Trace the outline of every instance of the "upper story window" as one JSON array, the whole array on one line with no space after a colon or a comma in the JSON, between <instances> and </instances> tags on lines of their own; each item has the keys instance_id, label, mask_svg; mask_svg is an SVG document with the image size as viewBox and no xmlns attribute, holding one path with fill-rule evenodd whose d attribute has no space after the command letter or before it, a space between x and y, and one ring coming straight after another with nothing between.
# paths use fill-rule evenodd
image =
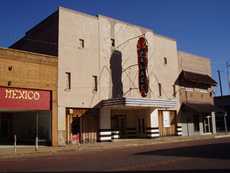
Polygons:
<instances>
[{"instance_id":1,"label":"upper story window","mask_svg":"<svg viewBox=\"0 0 230 173\"><path fill-rule=\"evenodd\" d=\"M94 91L98 91L98 77L95 75L93 75L94 83Z\"/></svg>"},{"instance_id":2,"label":"upper story window","mask_svg":"<svg viewBox=\"0 0 230 173\"><path fill-rule=\"evenodd\" d=\"M115 47L115 39L111 38L111 46L114 47Z\"/></svg>"},{"instance_id":3,"label":"upper story window","mask_svg":"<svg viewBox=\"0 0 230 173\"><path fill-rule=\"evenodd\" d=\"M65 72L65 78L66 84L65 88L66 90L70 90L71 88L71 73L69 72Z\"/></svg>"},{"instance_id":4,"label":"upper story window","mask_svg":"<svg viewBox=\"0 0 230 173\"><path fill-rule=\"evenodd\" d=\"M167 63L167 57L164 57L163 60L164 60L164 64L167 65L168 61Z\"/></svg>"},{"instance_id":5,"label":"upper story window","mask_svg":"<svg viewBox=\"0 0 230 173\"><path fill-rule=\"evenodd\" d=\"M85 41L83 39L79 39L79 48L84 48L85 46Z\"/></svg>"},{"instance_id":6,"label":"upper story window","mask_svg":"<svg viewBox=\"0 0 230 173\"><path fill-rule=\"evenodd\" d=\"M176 97L176 85L173 85L173 97Z\"/></svg>"},{"instance_id":7,"label":"upper story window","mask_svg":"<svg viewBox=\"0 0 230 173\"><path fill-rule=\"evenodd\" d=\"M162 87L161 83L158 83L159 95L160 96L162 96Z\"/></svg>"}]
</instances>

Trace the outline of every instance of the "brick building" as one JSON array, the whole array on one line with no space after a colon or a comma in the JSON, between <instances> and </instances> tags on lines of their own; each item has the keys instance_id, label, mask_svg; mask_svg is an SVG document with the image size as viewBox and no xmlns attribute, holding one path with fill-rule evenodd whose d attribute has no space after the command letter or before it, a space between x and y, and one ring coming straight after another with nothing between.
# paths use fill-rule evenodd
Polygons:
<instances>
[{"instance_id":1,"label":"brick building","mask_svg":"<svg viewBox=\"0 0 230 173\"><path fill-rule=\"evenodd\" d=\"M18 144L35 144L35 139L37 135L39 144L53 145L57 145L57 92L56 88L57 78L57 57L46 55L10 49L0 48L0 144L8 145L12 145L14 141L14 135L16 135Z\"/></svg>"}]
</instances>

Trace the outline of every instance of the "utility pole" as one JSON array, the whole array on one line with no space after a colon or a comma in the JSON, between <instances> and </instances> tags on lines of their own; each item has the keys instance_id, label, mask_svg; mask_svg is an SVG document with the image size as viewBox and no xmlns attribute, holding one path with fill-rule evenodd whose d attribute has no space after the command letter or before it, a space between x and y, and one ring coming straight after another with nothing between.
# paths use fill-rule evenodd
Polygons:
<instances>
[{"instance_id":1,"label":"utility pole","mask_svg":"<svg viewBox=\"0 0 230 173\"><path fill-rule=\"evenodd\" d=\"M219 79L220 88L221 96L223 96L222 87L221 78L220 74L220 70L217 70ZM227 114L225 111L224 116L224 123L225 131L226 135L228 130L227 129L227 121L226 120Z\"/></svg>"},{"instance_id":2,"label":"utility pole","mask_svg":"<svg viewBox=\"0 0 230 173\"><path fill-rule=\"evenodd\" d=\"M226 63L227 73L227 80L229 91L229 95L230 93L230 72L229 71L230 65L227 61Z\"/></svg>"},{"instance_id":3,"label":"utility pole","mask_svg":"<svg viewBox=\"0 0 230 173\"><path fill-rule=\"evenodd\" d=\"M221 81L220 70L217 70L218 74L219 81L220 91L221 96L223 96L222 85Z\"/></svg>"}]
</instances>

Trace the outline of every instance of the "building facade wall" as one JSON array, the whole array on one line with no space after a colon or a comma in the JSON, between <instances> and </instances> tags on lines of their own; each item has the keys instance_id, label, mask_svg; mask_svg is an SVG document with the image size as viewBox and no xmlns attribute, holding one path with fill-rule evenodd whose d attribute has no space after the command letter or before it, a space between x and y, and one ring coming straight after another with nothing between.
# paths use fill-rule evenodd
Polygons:
<instances>
[{"instance_id":1,"label":"building facade wall","mask_svg":"<svg viewBox=\"0 0 230 173\"><path fill-rule=\"evenodd\" d=\"M138 88L137 48L137 41L140 36L144 34L148 42L148 70L150 83L149 84L150 89L147 98L156 99L173 99L177 100L177 111L179 108L179 94L173 97L173 86L177 78L179 72L176 41L158 35L147 29L102 16L92 16L67 9L59 8L59 50L58 55L59 59L58 68L58 99L58 119L59 141L64 144L65 136L65 121L66 107L85 108L92 108L103 100L118 97L126 97L141 98ZM71 89L66 89L66 82L65 73L67 72L71 73ZM94 74L98 79L98 91L94 91ZM159 96L159 91L158 84L161 83L163 95ZM84 48L80 48L80 39L84 40ZM111 39L115 39L115 48L111 44ZM167 64L164 64L164 58L167 58Z\"/></svg>"},{"instance_id":2,"label":"building facade wall","mask_svg":"<svg viewBox=\"0 0 230 173\"><path fill-rule=\"evenodd\" d=\"M52 145L57 145L57 92L56 88L57 80L57 57L50 56L21 51L16 51L18 50L0 48L0 87L27 88L32 89L47 90L51 91L52 98L52 102L51 107L52 105L51 131Z\"/></svg>"}]
</instances>

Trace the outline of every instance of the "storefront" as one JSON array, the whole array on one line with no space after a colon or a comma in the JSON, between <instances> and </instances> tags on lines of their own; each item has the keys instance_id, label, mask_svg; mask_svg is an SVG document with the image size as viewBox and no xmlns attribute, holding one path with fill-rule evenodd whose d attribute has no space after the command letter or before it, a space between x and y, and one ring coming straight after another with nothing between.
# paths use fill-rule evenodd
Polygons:
<instances>
[{"instance_id":1,"label":"storefront","mask_svg":"<svg viewBox=\"0 0 230 173\"><path fill-rule=\"evenodd\" d=\"M51 106L52 100L51 95L51 91L30 89L26 88L18 88L0 87L0 145L13 145L16 136L17 144L28 145L34 144L37 136L39 144L50 145L52 139L51 120L52 122Z\"/></svg>"},{"instance_id":2,"label":"storefront","mask_svg":"<svg viewBox=\"0 0 230 173\"><path fill-rule=\"evenodd\" d=\"M66 143L69 144L89 143L93 143L97 142L98 119L98 109L75 108L67 108L66 111Z\"/></svg>"}]
</instances>

